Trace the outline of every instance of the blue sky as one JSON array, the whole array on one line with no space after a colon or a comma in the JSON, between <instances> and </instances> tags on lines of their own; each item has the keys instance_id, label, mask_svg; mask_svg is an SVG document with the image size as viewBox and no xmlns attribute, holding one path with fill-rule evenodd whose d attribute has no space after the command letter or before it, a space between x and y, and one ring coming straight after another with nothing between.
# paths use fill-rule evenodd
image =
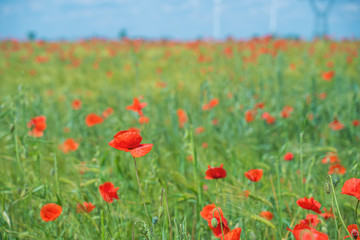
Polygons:
<instances>
[{"instance_id":1,"label":"blue sky","mask_svg":"<svg viewBox=\"0 0 360 240\"><path fill-rule=\"evenodd\" d=\"M111 38L116 38L121 28L126 28L130 37L136 37L159 38L164 37L187 40L202 37L211 37L213 33L213 0L66 0L0 0L0 38L14 37L25 39L29 30L35 31L38 37L54 40L59 39L75 39L93 36L101 36ZM220 37L231 35L237 38L248 38L255 35L263 35L269 33L270 8L272 1L277 1L276 33L282 35L298 35L304 38L309 38L313 35L314 16L307 0L222 0L220 12ZM360 37L360 0L337 0L329 15L329 35L337 38L348 37Z\"/></svg>"}]
</instances>

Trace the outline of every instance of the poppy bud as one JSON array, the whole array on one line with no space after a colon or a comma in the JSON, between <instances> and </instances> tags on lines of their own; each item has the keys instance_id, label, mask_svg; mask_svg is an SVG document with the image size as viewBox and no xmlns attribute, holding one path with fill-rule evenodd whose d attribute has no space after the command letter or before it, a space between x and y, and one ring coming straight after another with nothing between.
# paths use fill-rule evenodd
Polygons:
<instances>
[{"instance_id":1,"label":"poppy bud","mask_svg":"<svg viewBox=\"0 0 360 240\"><path fill-rule=\"evenodd\" d=\"M324 189L327 194L330 194L331 192L330 184L326 181L325 184Z\"/></svg>"},{"instance_id":2,"label":"poppy bud","mask_svg":"<svg viewBox=\"0 0 360 240\"><path fill-rule=\"evenodd\" d=\"M337 186L340 181L340 178L337 176L335 176L331 179L333 179L333 182L334 188Z\"/></svg>"},{"instance_id":3,"label":"poppy bud","mask_svg":"<svg viewBox=\"0 0 360 240\"><path fill-rule=\"evenodd\" d=\"M161 218L164 212L164 209L161 205L158 210L158 217Z\"/></svg>"},{"instance_id":4,"label":"poppy bud","mask_svg":"<svg viewBox=\"0 0 360 240\"><path fill-rule=\"evenodd\" d=\"M321 228L321 232L326 233L327 235L328 231L328 228L327 230L326 226L324 226Z\"/></svg>"},{"instance_id":5,"label":"poppy bud","mask_svg":"<svg viewBox=\"0 0 360 240\"><path fill-rule=\"evenodd\" d=\"M153 216L152 220L152 224L155 225L156 225L159 219L157 216Z\"/></svg>"},{"instance_id":6,"label":"poppy bud","mask_svg":"<svg viewBox=\"0 0 360 240\"><path fill-rule=\"evenodd\" d=\"M214 228L216 228L218 226L218 222L216 218L212 218L211 222L211 226Z\"/></svg>"}]
</instances>

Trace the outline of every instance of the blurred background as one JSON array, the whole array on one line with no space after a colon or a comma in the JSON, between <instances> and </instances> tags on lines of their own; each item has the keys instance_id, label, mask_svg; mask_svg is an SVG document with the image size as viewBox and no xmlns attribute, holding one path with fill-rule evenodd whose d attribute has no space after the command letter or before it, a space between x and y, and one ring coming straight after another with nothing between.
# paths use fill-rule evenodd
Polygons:
<instances>
[{"instance_id":1,"label":"blurred background","mask_svg":"<svg viewBox=\"0 0 360 240\"><path fill-rule=\"evenodd\" d=\"M136 0L0 0L0 38L15 38L19 39L34 38L49 40L74 40L83 38L100 37L115 39L127 36L131 38L162 39L190 40L202 38L209 38L222 39L231 36L237 39L245 39L260 35L273 34L278 36L310 39L312 37L326 34L333 38L358 38L360 34L360 0L354 0Z\"/></svg>"}]
</instances>

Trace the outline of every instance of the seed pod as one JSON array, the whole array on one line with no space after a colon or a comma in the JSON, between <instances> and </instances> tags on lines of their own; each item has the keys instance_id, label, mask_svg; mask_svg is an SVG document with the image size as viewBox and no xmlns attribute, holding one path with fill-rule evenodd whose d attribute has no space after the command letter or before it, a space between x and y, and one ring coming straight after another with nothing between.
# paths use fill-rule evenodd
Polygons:
<instances>
[{"instance_id":1,"label":"seed pod","mask_svg":"<svg viewBox=\"0 0 360 240\"><path fill-rule=\"evenodd\" d=\"M218 222L216 218L212 218L211 222L211 226L214 228L216 228L218 226Z\"/></svg>"},{"instance_id":2,"label":"seed pod","mask_svg":"<svg viewBox=\"0 0 360 240\"><path fill-rule=\"evenodd\" d=\"M161 218L164 212L164 209L161 205L158 210L158 217Z\"/></svg>"}]
</instances>

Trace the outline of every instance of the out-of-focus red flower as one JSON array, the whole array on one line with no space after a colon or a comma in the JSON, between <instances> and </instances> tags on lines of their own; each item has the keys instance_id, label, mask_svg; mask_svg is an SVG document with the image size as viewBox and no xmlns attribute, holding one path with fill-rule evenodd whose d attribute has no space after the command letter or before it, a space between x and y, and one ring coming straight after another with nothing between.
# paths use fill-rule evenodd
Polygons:
<instances>
[{"instance_id":1,"label":"out-of-focus red flower","mask_svg":"<svg viewBox=\"0 0 360 240\"><path fill-rule=\"evenodd\" d=\"M42 219L42 220L46 222L53 221L57 218L59 217L62 212L62 207L54 203L50 203L43 206L40 211L40 216Z\"/></svg>"},{"instance_id":2,"label":"out-of-focus red flower","mask_svg":"<svg viewBox=\"0 0 360 240\"><path fill-rule=\"evenodd\" d=\"M335 75L335 71L331 70L332 71L329 71L322 73L322 78L326 81L331 81L332 79Z\"/></svg>"},{"instance_id":3,"label":"out-of-focus red flower","mask_svg":"<svg viewBox=\"0 0 360 240\"><path fill-rule=\"evenodd\" d=\"M289 66L290 69L294 71L295 69L296 71L296 64L293 63L292 62Z\"/></svg>"},{"instance_id":4,"label":"out-of-focus red flower","mask_svg":"<svg viewBox=\"0 0 360 240\"><path fill-rule=\"evenodd\" d=\"M114 184L110 182L106 182L99 186L99 190L102 197L106 202L111 203L113 202L113 199L119 199L118 194L117 196L117 192L119 188L120 187L115 188Z\"/></svg>"},{"instance_id":5,"label":"out-of-focus red flower","mask_svg":"<svg viewBox=\"0 0 360 240\"><path fill-rule=\"evenodd\" d=\"M33 118L27 123L27 127L30 128L32 128L31 131L28 132L29 135L35 137L42 137L47 126L46 123L46 117L44 116L38 116Z\"/></svg>"},{"instance_id":6,"label":"out-of-focus red flower","mask_svg":"<svg viewBox=\"0 0 360 240\"><path fill-rule=\"evenodd\" d=\"M293 153L289 152L285 154L283 158L285 159L283 160L289 161L293 160L294 156Z\"/></svg>"},{"instance_id":7,"label":"out-of-focus red flower","mask_svg":"<svg viewBox=\"0 0 360 240\"><path fill-rule=\"evenodd\" d=\"M108 108L107 109L103 111L102 116L104 119L109 117L109 116L113 114L114 111L113 108L110 107Z\"/></svg>"},{"instance_id":8,"label":"out-of-focus red flower","mask_svg":"<svg viewBox=\"0 0 360 240\"><path fill-rule=\"evenodd\" d=\"M222 233L226 234L231 230L228 226L227 220L224 218L223 213L220 207L216 207L215 204L209 204L204 207L200 213L201 217L207 221L210 228L215 236L215 237L220 238L222 235ZM211 223L211 222L213 218L215 218L217 222L217 226L214 228ZM221 217L221 222L220 219L220 215Z\"/></svg>"},{"instance_id":9,"label":"out-of-focus red flower","mask_svg":"<svg viewBox=\"0 0 360 240\"><path fill-rule=\"evenodd\" d=\"M357 225L355 224L350 224L352 225L348 225L347 228L348 232L350 232L351 236L348 235L344 237L344 239L349 238L349 237L353 239L360 240L360 237Z\"/></svg>"},{"instance_id":10,"label":"out-of-focus red flower","mask_svg":"<svg viewBox=\"0 0 360 240\"><path fill-rule=\"evenodd\" d=\"M351 178L351 179L346 180L342 188L342 190L341 194L344 194L356 197L359 201L360 199L360 179L355 178Z\"/></svg>"},{"instance_id":11,"label":"out-of-focus red flower","mask_svg":"<svg viewBox=\"0 0 360 240\"><path fill-rule=\"evenodd\" d=\"M143 115L142 109L146 107L148 103L144 102L142 104L138 98L134 98L133 100L133 104L126 107L126 110L130 110L136 112L141 116Z\"/></svg>"},{"instance_id":12,"label":"out-of-focus red flower","mask_svg":"<svg viewBox=\"0 0 360 240\"><path fill-rule=\"evenodd\" d=\"M297 205L304 209L309 210L311 210L319 214L322 212L320 210L321 204L318 202L312 197L308 199L309 198L303 197L305 198L298 199L296 203L297 203Z\"/></svg>"},{"instance_id":13,"label":"out-of-focus red flower","mask_svg":"<svg viewBox=\"0 0 360 240\"><path fill-rule=\"evenodd\" d=\"M281 117L284 118L288 118L290 117L292 112L293 112L294 108L290 106L285 106L281 112Z\"/></svg>"},{"instance_id":14,"label":"out-of-focus red flower","mask_svg":"<svg viewBox=\"0 0 360 240\"><path fill-rule=\"evenodd\" d=\"M265 107L265 103L261 102L255 104L255 109L263 109Z\"/></svg>"},{"instance_id":15,"label":"out-of-focus red flower","mask_svg":"<svg viewBox=\"0 0 360 240\"><path fill-rule=\"evenodd\" d=\"M328 210L325 208L323 208L323 213L320 214L320 216L321 216L326 220L330 218L334 218L334 216L332 208Z\"/></svg>"},{"instance_id":16,"label":"out-of-focus red flower","mask_svg":"<svg viewBox=\"0 0 360 240\"><path fill-rule=\"evenodd\" d=\"M245 173L245 177L249 179L250 181L257 182L262 178L263 174L263 170L261 169L252 169Z\"/></svg>"},{"instance_id":17,"label":"out-of-focus red flower","mask_svg":"<svg viewBox=\"0 0 360 240\"><path fill-rule=\"evenodd\" d=\"M208 169L205 173L206 174L205 179L209 180L214 179L218 179L225 178L226 176L226 171L227 170L223 169L223 164L221 164L220 167L211 167L209 164Z\"/></svg>"},{"instance_id":18,"label":"out-of-focus red flower","mask_svg":"<svg viewBox=\"0 0 360 240\"><path fill-rule=\"evenodd\" d=\"M264 218L270 221L271 220L273 219L273 214L269 211L262 211L259 215Z\"/></svg>"},{"instance_id":19,"label":"out-of-focus red flower","mask_svg":"<svg viewBox=\"0 0 360 240\"><path fill-rule=\"evenodd\" d=\"M329 127L334 131L339 131L345 128L345 125L338 120L336 119L334 119L330 124L329 122Z\"/></svg>"},{"instance_id":20,"label":"out-of-focus red flower","mask_svg":"<svg viewBox=\"0 0 360 240\"><path fill-rule=\"evenodd\" d=\"M92 212L95 207L95 205L94 205L90 202L84 202L81 204L78 203L77 206L77 213L84 212L84 213L88 213Z\"/></svg>"},{"instance_id":21,"label":"out-of-focus red flower","mask_svg":"<svg viewBox=\"0 0 360 240\"><path fill-rule=\"evenodd\" d=\"M267 112L264 112L262 115L262 119L266 120L267 125L268 124L272 124L275 123L276 119L276 118L271 115Z\"/></svg>"},{"instance_id":22,"label":"out-of-focus red flower","mask_svg":"<svg viewBox=\"0 0 360 240\"><path fill-rule=\"evenodd\" d=\"M211 100L206 104L205 103L202 107L202 110L205 111L210 110L219 104L219 100L216 98L215 98Z\"/></svg>"},{"instance_id":23,"label":"out-of-focus red flower","mask_svg":"<svg viewBox=\"0 0 360 240\"><path fill-rule=\"evenodd\" d=\"M340 163L340 159L338 157L336 153L332 152L328 152L327 154L326 152L326 155L321 161L322 164L326 164L329 163L333 164Z\"/></svg>"},{"instance_id":24,"label":"out-of-focus red flower","mask_svg":"<svg viewBox=\"0 0 360 240\"><path fill-rule=\"evenodd\" d=\"M177 111L179 126L181 128L183 128L185 124L188 120L188 117L185 111L186 110L180 109L177 110Z\"/></svg>"},{"instance_id":25,"label":"out-of-focus red flower","mask_svg":"<svg viewBox=\"0 0 360 240\"><path fill-rule=\"evenodd\" d=\"M321 101L322 100L326 99L327 95L326 92L323 92L319 94L318 97Z\"/></svg>"},{"instance_id":26,"label":"out-of-focus red flower","mask_svg":"<svg viewBox=\"0 0 360 240\"><path fill-rule=\"evenodd\" d=\"M141 157L145 155L151 151L153 144L140 144L142 140L142 138L139 133L126 130L128 131L119 131L114 137L114 139L109 142L109 146L110 146L116 149L127 152L130 152L132 156L136 158Z\"/></svg>"},{"instance_id":27,"label":"out-of-focus red flower","mask_svg":"<svg viewBox=\"0 0 360 240\"><path fill-rule=\"evenodd\" d=\"M213 118L215 119L212 119L212 125L218 125L219 121L217 118Z\"/></svg>"},{"instance_id":28,"label":"out-of-focus red flower","mask_svg":"<svg viewBox=\"0 0 360 240\"><path fill-rule=\"evenodd\" d=\"M208 143L204 142L203 141L202 146L204 149L207 148L208 148Z\"/></svg>"},{"instance_id":29,"label":"out-of-focus red flower","mask_svg":"<svg viewBox=\"0 0 360 240\"><path fill-rule=\"evenodd\" d=\"M292 232L296 240L327 240L329 239L327 234L319 232L314 228L311 227L307 224L299 224L295 226L293 230L292 230L288 228L286 229Z\"/></svg>"},{"instance_id":30,"label":"out-of-focus red flower","mask_svg":"<svg viewBox=\"0 0 360 240\"><path fill-rule=\"evenodd\" d=\"M87 115L85 119L85 122L88 127L91 127L95 125L100 124L103 122L103 118L98 115L94 113L91 113Z\"/></svg>"},{"instance_id":31,"label":"out-of-focus red flower","mask_svg":"<svg viewBox=\"0 0 360 240\"><path fill-rule=\"evenodd\" d=\"M328 173L329 175L333 174L337 174L344 175L346 172L346 168L340 164L335 164L330 166L329 165L329 169Z\"/></svg>"},{"instance_id":32,"label":"out-of-focus red flower","mask_svg":"<svg viewBox=\"0 0 360 240\"><path fill-rule=\"evenodd\" d=\"M158 81L157 83L156 81L156 87L159 88L166 88L167 86L166 82L162 82Z\"/></svg>"},{"instance_id":33,"label":"out-of-focus red flower","mask_svg":"<svg viewBox=\"0 0 360 240\"><path fill-rule=\"evenodd\" d=\"M67 139L66 139L63 144L60 145L59 148L61 150L66 154L67 153L72 152L77 150L79 146L79 143L75 142L75 140L71 138Z\"/></svg>"},{"instance_id":34,"label":"out-of-focus red flower","mask_svg":"<svg viewBox=\"0 0 360 240\"><path fill-rule=\"evenodd\" d=\"M137 132L139 135L141 131L140 130L140 129L134 127L130 127L128 130L128 131L133 132Z\"/></svg>"},{"instance_id":35,"label":"out-of-focus red flower","mask_svg":"<svg viewBox=\"0 0 360 240\"><path fill-rule=\"evenodd\" d=\"M82 104L81 100L77 99L76 99L72 101L72 107L74 110L78 110L81 109Z\"/></svg>"},{"instance_id":36,"label":"out-of-focus red flower","mask_svg":"<svg viewBox=\"0 0 360 240\"><path fill-rule=\"evenodd\" d=\"M255 120L256 112L255 110L247 110L245 113L245 121L249 123L250 122L254 121Z\"/></svg>"},{"instance_id":37,"label":"out-of-focus red flower","mask_svg":"<svg viewBox=\"0 0 360 240\"><path fill-rule=\"evenodd\" d=\"M140 116L142 117L139 117L139 123L142 124L146 124L150 122L148 121L150 121L148 117L144 116Z\"/></svg>"},{"instance_id":38,"label":"out-of-focus red flower","mask_svg":"<svg viewBox=\"0 0 360 240\"><path fill-rule=\"evenodd\" d=\"M306 219L301 220L300 223L302 224L306 224L316 227L317 225L320 221L318 218L318 216L314 214L307 214L306 217Z\"/></svg>"},{"instance_id":39,"label":"out-of-focus red flower","mask_svg":"<svg viewBox=\"0 0 360 240\"><path fill-rule=\"evenodd\" d=\"M203 133L205 130L205 128L201 126L195 129L195 133L198 134Z\"/></svg>"},{"instance_id":40,"label":"out-of-focus red flower","mask_svg":"<svg viewBox=\"0 0 360 240\"><path fill-rule=\"evenodd\" d=\"M358 119L354 120L353 119L352 124L353 126L358 127L360 124L360 120L356 120Z\"/></svg>"}]
</instances>

